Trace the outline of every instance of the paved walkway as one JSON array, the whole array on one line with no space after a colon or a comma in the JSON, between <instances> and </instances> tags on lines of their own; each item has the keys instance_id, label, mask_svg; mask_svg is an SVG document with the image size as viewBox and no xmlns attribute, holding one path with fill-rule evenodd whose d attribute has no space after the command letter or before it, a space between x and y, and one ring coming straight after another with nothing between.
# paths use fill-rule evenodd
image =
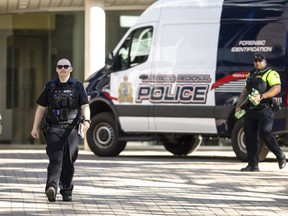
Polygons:
<instances>
[{"instance_id":1,"label":"paved walkway","mask_svg":"<svg viewBox=\"0 0 288 216\"><path fill-rule=\"evenodd\" d=\"M72 202L63 202L59 193L56 202L50 204L44 194L46 175L46 167L48 162L44 149L32 150L0 149L0 215L92 215L98 216L103 215L107 216L166 215L192 216L203 215L207 216L214 215L288 215L288 167L282 170L278 170L278 165L273 155L260 165L261 172L253 173L238 172L246 164L236 160L232 151L212 151L200 149L187 157L174 157L160 147L155 147L148 149L133 147L122 152L119 157L98 158L90 152L81 150L76 165L76 171L74 181L75 186Z\"/></svg>"}]
</instances>

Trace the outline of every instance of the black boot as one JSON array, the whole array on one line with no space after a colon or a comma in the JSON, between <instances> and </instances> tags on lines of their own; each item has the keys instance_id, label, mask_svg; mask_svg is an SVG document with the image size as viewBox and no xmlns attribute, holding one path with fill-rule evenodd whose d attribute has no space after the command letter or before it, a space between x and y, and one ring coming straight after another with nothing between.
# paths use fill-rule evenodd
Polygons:
<instances>
[{"instance_id":1,"label":"black boot","mask_svg":"<svg viewBox=\"0 0 288 216\"><path fill-rule=\"evenodd\" d=\"M247 166L241 169L241 171L246 172L255 172L260 171L258 165L256 165L248 164Z\"/></svg>"},{"instance_id":2,"label":"black boot","mask_svg":"<svg viewBox=\"0 0 288 216\"><path fill-rule=\"evenodd\" d=\"M56 191L54 187L49 187L46 191L46 195L50 203L51 202L55 202L56 200Z\"/></svg>"},{"instance_id":3,"label":"black boot","mask_svg":"<svg viewBox=\"0 0 288 216\"><path fill-rule=\"evenodd\" d=\"M286 156L283 154L281 158L278 159L278 161L279 169L283 169L286 165Z\"/></svg>"}]
</instances>

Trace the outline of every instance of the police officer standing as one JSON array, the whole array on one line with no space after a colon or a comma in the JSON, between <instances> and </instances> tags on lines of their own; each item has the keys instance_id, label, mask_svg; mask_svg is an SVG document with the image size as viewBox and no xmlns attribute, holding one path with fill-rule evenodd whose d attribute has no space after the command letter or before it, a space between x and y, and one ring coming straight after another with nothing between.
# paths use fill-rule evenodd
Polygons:
<instances>
[{"instance_id":1,"label":"police officer standing","mask_svg":"<svg viewBox=\"0 0 288 216\"><path fill-rule=\"evenodd\" d=\"M271 133L274 119L274 112L271 107L273 106L273 97L280 93L281 89L281 82L279 74L274 70L267 66L267 62L265 56L261 54L256 54L254 57L254 64L255 70L249 73L246 81L246 85L240 96L239 100L236 107L236 112L241 110L240 106L245 101L249 94L253 96L248 100L247 110L244 119L245 142L247 151L248 161L248 165L240 170L243 171L259 171L258 162L258 142L257 137L259 132L259 137L263 140L269 149L277 157L278 163L280 169L284 168L286 164L286 159L285 155L280 148L273 134ZM255 91L255 96L253 97L254 89Z\"/></svg>"},{"instance_id":2,"label":"police officer standing","mask_svg":"<svg viewBox=\"0 0 288 216\"><path fill-rule=\"evenodd\" d=\"M69 60L64 58L58 61L56 68L58 78L47 83L40 96L37 101L38 105L36 111L31 135L38 140L39 136L39 132L38 128L44 114L47 127L45 128L46 152L49 158L49 164L47 170L47 178L45 191L47 197L50 202L55 202L58 186L60 189L60 194L62 195L63 201L72 201L72 196L73 184L72 180L74 175L74 162L76 161L78 154L79 135L77 130L80 120L82 119L84 125L83 129L85 133L90 125L90 109L88 103L87 95L84 89L83 84L69 76L73 70L73 69Z\"/></svg>"}]
</instances>

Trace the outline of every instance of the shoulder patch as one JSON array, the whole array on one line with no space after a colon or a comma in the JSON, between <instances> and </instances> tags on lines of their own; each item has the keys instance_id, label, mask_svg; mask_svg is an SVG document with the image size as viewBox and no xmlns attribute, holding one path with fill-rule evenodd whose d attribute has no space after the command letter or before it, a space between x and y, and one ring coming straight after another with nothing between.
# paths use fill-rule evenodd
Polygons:
<instances>
[{"instance_id":1,"label":"shoulder patch","mask_svg":"<svg viewBox=\"0 0 288 216\"><path fill-rule=\"evenodd\" d=\"M276 79L279 79L280 78L278 73L276 72L273 73L273 74Z\"/></svg>"}]
</instances>

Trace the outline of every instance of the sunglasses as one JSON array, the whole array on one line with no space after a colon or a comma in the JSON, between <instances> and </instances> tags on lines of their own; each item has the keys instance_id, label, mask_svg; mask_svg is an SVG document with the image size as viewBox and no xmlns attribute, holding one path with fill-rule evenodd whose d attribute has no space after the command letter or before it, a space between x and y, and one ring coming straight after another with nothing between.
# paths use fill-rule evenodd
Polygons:
<instances>
[{"instance_id":1,"label":"sunglasses","mask_svg":"<svg viewBox=\"0 0 288 216\"><path fill-rule=\"evenodd\" d=\"M67 69L72 66L68 65L57 65L57 68L60 69L65 68L63 69Z\"/></svg>"},{"instance_id":2,"label":"sunglasses","mask_svg":"<svg viewBox=\"0 0 288 216\"><path fill-rule=\"evenodd\" d=\"M254 62L262 62L264 60L262 59L255 59Z\"/></svg>"}]
</instances>

